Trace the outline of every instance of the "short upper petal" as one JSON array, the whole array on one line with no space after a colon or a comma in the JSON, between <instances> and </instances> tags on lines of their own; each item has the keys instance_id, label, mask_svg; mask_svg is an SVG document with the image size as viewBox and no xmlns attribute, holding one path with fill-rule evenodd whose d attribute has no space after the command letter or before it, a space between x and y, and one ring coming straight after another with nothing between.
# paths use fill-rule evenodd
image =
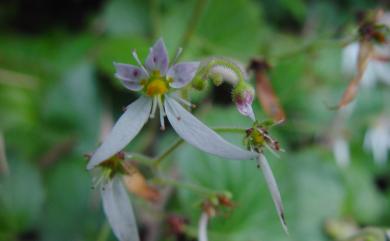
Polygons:
<instances>
[{"instance_id":1,"label":"short upper petal","mask_svg":"<svg viewBox=\"0 0 390 241\"><path fill-rule=\"evenodd\" d=\"M116 71L115 76L122 81L123 85L127 88L134 91L137 91L142 89L142 85L140 83L142 80L147 78L147 74L142 68L132 65L128 64L116 63L114 61L114 65L116 69Z\"/></svg>"},{"instance_id":2,"label":"short upper petal","mask_svg":"<svg viewBox=\"0 0 390 241\"><path fill-rule=\"evenodd\" d=\"M87 169L89 170L104 161L108 159L121 150L137 135L145 123L148 119L151 110L152 102L150 98L142 96L137 100L128 106L125 112L119 119L116 123L108 136L104 141L100 147L96 150L88 164Z\"/></svg>"},{"instance_id":3,"label":"short upper petal","mask_svg":"<svg viewBox=\"0 0 390 241\"><path fill-rule=\"evenodd\" d=\"M150 52L146 60L145 65L148 70L152 72L153 71L159 71L161 75L165 75L167 71L169 62L167 50L164 42L162 38L160 38L154 45L150 50Z\"/></svg>"},{"instance_id":4,"label":"short upper petal","mask_svg":"<svg viewBox=\"0 0 390 241\"><path fill-rule=\"evenodd\" d=\"M285 232L288 233L288 229L286 223L284 213L283 203L282 202L280 193L276 181L274 177L271 169L266 158L263 154L259 154L258 159L258 163L262 171L273 200L275 206L277 210L280 221Z\"/></svg>"},{"instance_id":5,"label":"short upper petal","mask_svg":"<svg viewBox=\"0 0 390 241\"><path fill-rule=\"evenodd\" d=\"M133 210L127 193L124 187L120 176L116 176L107 183L101 187L101 194L103 206L104 211L110 224L114 234L121 241L139 241L138 231L135 219Z\"/></svg>"},{"instance_id":6,"label":"short upper petal","mask_svg":"<svg viewBox=\"0 0 390 241\"><path fill-rule=\"evenodd\" d=\"M252 108L251 103L237 104L236 102L236 106L238 110L242 115L247 116L253 121L255 121L255 115Z\"/></svg>"},{"instance_id":7,"label":"short upper petal","mask_svg":"<svg viewBox=\"0 0 390 241\"><path fill-rule=\"evenodd\" d=\"M174 65L168 70L167 75L169 77L173 77L173 82L169 85L173 88L180 88L188 84L194 77L199 66L199 62L183 62Z\"/></svg>"},{"instance_id":8,"label":"short upper petal","mask_svg":"<svg viewBox=\"0 0 390 241\"><path fill-rule=\"evenodd\" d=\"M189 143L203 151L223 158L239 160L253 159L253 158L257 157L257 154L243 149L230 143L227 141L196 118L173 99L167 96L164 103L167 116L173 128L178 134L182 138Z\"/></svg>"}]
</instances>

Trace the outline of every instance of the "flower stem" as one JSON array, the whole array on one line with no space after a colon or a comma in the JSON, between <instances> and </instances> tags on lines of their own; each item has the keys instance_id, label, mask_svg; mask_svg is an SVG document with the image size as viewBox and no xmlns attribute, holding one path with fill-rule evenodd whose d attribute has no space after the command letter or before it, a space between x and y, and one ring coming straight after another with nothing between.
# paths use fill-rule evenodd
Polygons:
<instances>
[{"instance_id":1,"label":"flower stem","mask_svg":"<svg viewBox=\"0 0 390 241\"><path fill-rule=\"evenodd\" d=\"M149 1L150 7L150 18L152 30L152 36L154 39L158 38L158 37L160 33L159 28L160 30L160 25L159 4L159 0L151 0Z\"/></svg>"},{"instance_id":2,"label":"flower stem","mask_svg":"<svg viewBox=\"0 0 390 241\"><path fill-rule=\"evenodd\" d=\"M186 30L183 35L180 42L179 47L183 47L183 52L186 48L198 25L199 22L202 14L205 8L207 1L208 0L198 0L196 3L195 8L194 6L193 11L188 23Z\"/></svg>"},{"instance_id":3,"label":"flower stem","mask_svg":"<svg viewBox=\"0 0 390 241\"><path fill-rule=\"evenodd\" d=\"M162 160L163 160L168 156L177 148L182 144L183 144L184 140L182 139L178 139L160 155L153 161L153 165L156 167L159 167L160 164Z\"/></svg>"},{"instance_id":4,"label":"flower stem","mask_svg":"<svg viewBox=\"0 0 390 241\"><path fill-rule=\"evenodd\" d=\"M191 183L179 181L173 179L165 178L161 178L161 177L155 179L156 184L167 185L169 185L180 188L184 188L192 191L209 197L209 196L213 196L224 192L212 190L208 188Z\"/></svg>"},{"instance_id":5,"label":"flower stem","mask_svg":"<svg viewBox=\"0 0 390 241\"><path fill-rule=\"evenodd\" d=\"M99 241L104 241L108 240L108 239L110 232L110 227L107 221L105 221L101 227L97 238L96 240Z\"/></svg>"},{"instance_id":6,"label":"flower stem","mask_svg":"<svg viewBox=\"0 0 390 241\"><path fill-rule=\"evenodd\" d=\"M153 166L157 168L159 167L161 162L167 157L181 145L185 142L184 141L183 139L178 139L169 147L161 154L152 161L153 162ZM227 133L231 132L234 133L238 133L245 132L245 130L244 128L240 128L234 127L233 128L227 127L219 127L215 128L211 128L215 131L218 132L223 132Z\"/></svg>"}]
</instances>

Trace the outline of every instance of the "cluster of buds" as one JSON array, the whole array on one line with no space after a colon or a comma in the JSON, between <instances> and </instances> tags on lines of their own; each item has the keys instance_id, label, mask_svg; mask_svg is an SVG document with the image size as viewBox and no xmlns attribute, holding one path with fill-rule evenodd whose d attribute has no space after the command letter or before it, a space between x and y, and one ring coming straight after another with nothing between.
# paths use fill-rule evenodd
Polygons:
<instances>
[{"instance_id":1,"label":"cluster of buds","mask_svg":"<svg viewBox=\"0 0 390 241\"><path fill-rule=\"evenodd\" d=\"M231 193L225 193L221 194L218 194L209 198L206 200L202 202L201 206L203 213L205 213L210 217L214 217L218 214L220 213L224 213L226 211L231 211L235 206L235 205L232 200L232 196Z\"/></svg>"}]
</instances>

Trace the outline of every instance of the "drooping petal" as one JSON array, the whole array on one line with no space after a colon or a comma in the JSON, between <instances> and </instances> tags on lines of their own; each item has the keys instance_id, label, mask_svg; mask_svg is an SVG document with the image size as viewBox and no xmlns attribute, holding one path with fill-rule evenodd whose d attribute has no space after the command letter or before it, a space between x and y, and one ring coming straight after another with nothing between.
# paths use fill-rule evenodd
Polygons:
<instances>
[{"instance_id":1,"label":"drooping petal","mask_svg":"<svg viewBox=\"0 0 390 241\"><path fill-rule=\"evenodd\" d=\"M142 85L140 84L141 80L146 79L147 77L147 73L141 68L133 65L127 64L117 63L113 62L114 66L115 66L116 70L115 76L122 81L123 85L127 88L134 91L138 91L142 89Z\"/></svg>"},{"instance_id":2,"label":"drooping petal","mask_svg":"<svg viewBox=\"0 0 390 241\"><path fill-rule=\"evenodd\" d=\"M152 102L151 98L144 97L140 97L140 98L128 106L126 111L119 119L114 126L112 130L106 139L93 155L88 164L87 169L89 170L112 156L123 149L139 132L145 123L148 119L151 108Z\"/></svg>"},{"instance_id":3,"label":"drooping petal","mask_svg":"<svg viewBox=\"0 0 390 241\"><path fill-rule=\"evenodd\" d=\"M169 77L173 77L173 82L169 85L173 88L181 88L188 84L194 77L199 66L199 62L183 62L174 65L168 70L167 75Z\"/></svg>"},{"instance_id":4,"label":"drooping petal","mask_svg":"<svg viewBox=\"0 0 390 241\"><path fill-rule=\"evenodd\" d=\"M206 212L202 212L199 222L198 227L198 240L201 241L208 241L207 232L207 228L208 220L209 218L207 213Z\"/></svg>"},{"instance_id":5,"label":"drooping petal","mask_svg":"<svg viewBox=\"0 0 390 241\"><path fill-rule=\"evenodd\" d=\"M169 62L167 50L164 42L162 38L160 38L154 45L150 50L150 52L146 60L145 65L147 69L148 70L152 72L153 71L159 71L161 75L165 75L167 71Z\"/></svg>"},{"instance_id":6,"label":"drooping petal","mask_svg":"<svg viewBox=\"0 0 390 241\"><path fill-rule=\"evenodd\" d=\"M122 183L120 176L116 176L111 180L107 183L101 187L101 195L103 204L103 208L108 220L115 235L120 241L139 241L138 231L132 207L127 193Z\"/></svg>"},{"instance_id":7,"label":"drooping petal","mask_svg":"<svg viewBox=\"0 0 390 241\"><path fill-rule=\"evenodd\" d=\"M164 105L168 119L172 126L179 136L192 145L203 151L223 158L239 160L246 160L256 158L257 154L243 149L230 143L227 141L196 118L173 99L168 96L166 96Z\"/></svg>"},{"instance_id":8,"label":"drooping petal","mask_svg":"<svg viewBox=\"0 0 390 241\"><path fill-rule=\"evenodd\" d=\"M274 177L271 169L266 158L263 154L259 154L257 161L262 171L266 181L267 185L272 197L274 203L277 210L280 221L285 232L288 233L288 230L284 214L284 210L278 186Z\"/></svg>"},{"instance_id":9,"label":"drooping petal","mask_svg":"<svg viewBox=\"0 0 390 241\"><path fill-rule=\"evenodd\" d=\"M238 110L242 115L247 116L253 121L255 121L255 115L252 108L253 96L249 91L245 91L242 95L238 96L235 98L233 98L234 101Z\"/></svg>"}]
</instances>

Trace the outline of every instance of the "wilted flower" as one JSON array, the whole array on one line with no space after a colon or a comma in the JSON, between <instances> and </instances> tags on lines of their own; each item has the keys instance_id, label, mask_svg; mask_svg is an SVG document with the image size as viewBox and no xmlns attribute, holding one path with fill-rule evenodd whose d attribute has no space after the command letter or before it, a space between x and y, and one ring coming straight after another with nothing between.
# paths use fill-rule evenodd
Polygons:
<instances>
[{"instance_id":1,"label":"wilted flower","mask_svg":"<svg viewBox=\"0 0 390 241\"><path fill-rule=\"evenodd\" d=\"M272 152L281 151L279 143L275 140L268 134L267 127L270 123L259 123L255 122L252 128L248 129L246 137L244 141L248 149L257 153L257 165L262 171L277 211L282 226L286 233L288 233L288 231L284 214L284 210L282 201L278 186L274 177L272 171L266 158L264 154L264 148L266 148Z\"/></svg>"},{"instance_id":2,"label":"wilted flower","mask_svg":"<svg viewBox=\"0 0 390 241\"><path fill-rule=\"evenodd\" d=\"M129 164L127 165L126 166L126 171L131 175L125 175L124 178L124 183L128 190L136 195L149 201L155 202L159 200L160 198L160 194L156 188L150 186L147 182L145 178L135 165Z\"/></svg>"},{"instance_id":3,"label":"wilted flower","mask_svg":"<svg viewBox=\"0 0 390 241\"><path fill-rule=\"evenodd\" d=\"M364 146L367 150L371 150L373 154L375 160L377 164L381 165L385 164L388 158L388 152L390 148L390 118L383 116L381 116L377 121L371 128L367 130L364 140Z\"/></svg>"},{"instance_id":4,"label":"wilted flower","mask_svg":"<svg viewBox=\"0 0 390 241\"><path fill-rule=\"evenodd\" d=\"M377 58L373 57L369 61L362 77L361 86L370 88L375 86L379 82L390 85L390 63L389 65L390 57L390 46L375 46L373 51L377 54ZM348 74L352 74L356 72L357 60L359 49L359 43L352 43L345 47L343 51L342 58L342 66L344 71ZM383 57L378 58L380 54Z\"/></svg>"},{"instance_id":5,"label":"wilted flower","mask_svg":"<svg viewBox=\"0 0 390 241\"><path fill-rule=\"evenodd\" d=\"M114 63L116 70L116 77L121 80L125 87L133 91L139 91L144 95L128 106L125 112L119 119L106 139L93 155L86 168L91 169L124 148L139 132L149 118L153 118L158 107L160 114L160 120L161 128L165 129L164 118L166 115L173 128L181 138L201 150L224 158L233 159L253 159L255 155L228 142L201 122L185 109L180 104L191 106L189 102L174 94L175 91L184 87L190 82L195 75L199 64L198 62L191 62L177 63L169 68L167 51L164 42L160 38L151 49L144 66L139 59L135 51L133 51L133 55L140 66L136 66L128 64Z\"/></svg>"},{"instance_id":6,"label":"wilted flower","mask_svg":"<svg viewBox=\"0 0 390 241\"><path fill-rule=\"evenodd\" d=\"M256 95L266 114L271 117L273 121L278 122L282 122L286 119L285 113L273 88L269 78L268 71L270 70L271 66L266 60L262 59L252 59L249 65L248 69L253 71L255 75L256 85Z\"/></svg>"},{"instance_id":7,"label":"wilted flower","mask_svg":"<svg viewBox=\"0 0 390 241\"><path fill-rule=\"evenodd\" d=\"M246 82L244 81L239 81L233 89L232 93L232 97L233 101L236 105L239 112L244 115L250 117L253 121L255 120L255 116L252 108L252 104L254 97L254 91L253 87Z\"/></svg>"},{"instance_id":8,"label":"wilted flower","mask_svg":"<svg viewBox=\"0 0 390 241\"><path fill-rule=\"evenodd\" d=\"M384 78L386 82L388 78L386 73L388 68L383 65L377 64L379 63L372 64L372 60L388 61L387 53L382 53L387 46L383 45L387 42L386 37L386 23L381 22L383 18L383 12L379 10L375 11L368 11L359 18L359 42L347 47L344 52L344 64L345 68L354 69L354 75L343 95L338 105L338 108L344 107L354 100L360 86L362 80L366 79L366 85L370 85L379 78L379 79Z\"/></svg>"}]
</instances>

